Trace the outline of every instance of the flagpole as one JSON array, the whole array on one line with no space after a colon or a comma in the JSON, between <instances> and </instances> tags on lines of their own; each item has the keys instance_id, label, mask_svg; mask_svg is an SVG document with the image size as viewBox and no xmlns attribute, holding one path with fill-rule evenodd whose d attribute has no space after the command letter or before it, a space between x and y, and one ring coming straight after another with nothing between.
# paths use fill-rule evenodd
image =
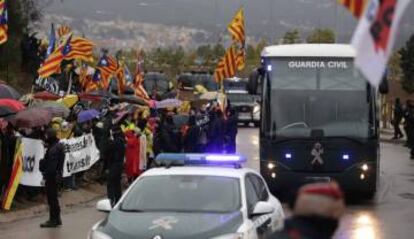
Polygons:
<instances>
[{"instance_id":1,"label":"flagpole","mask_svg":"<svg viewBox=\"0 0 414 239\"><path fill-rule=\"evenodd\" d=\"M67 95L69 95L71 91L72 85L72 72L71 70L69 77L69 82L67 91Z\"/></svg>"}]
</instances>

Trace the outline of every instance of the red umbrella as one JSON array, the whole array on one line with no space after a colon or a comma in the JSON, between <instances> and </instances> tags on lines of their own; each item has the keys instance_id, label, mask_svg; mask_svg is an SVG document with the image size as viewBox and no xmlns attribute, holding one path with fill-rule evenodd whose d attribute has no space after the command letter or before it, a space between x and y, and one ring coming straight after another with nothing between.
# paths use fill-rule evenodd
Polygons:
<instances>
[{"instance_id":1,"label":"red umbrella","mask_svg":"<svg viewBox=\"0 0 414 239\"><path fill-rule=\"evenodd\" d=\"M97 102L102 101L104 97L102 96L97 95L88 93L82 93L78 95L81 100L88 101L93 101Z\"/></svg>"},{"instance_id":2,"label":"red umbrella","mask_svg":"<svg viewBox=\"0 0 414 239\"><path fill-rule=\"evenodd\" d=\"M48 110L39 108L31 108L26 110L18 112L15 117L11 120L14 125L18 127L22 127L27 128L37 127L46 125L50 123L52 119L52 115Z\"/></svg>"},{"instance_id":3,"label":"red umbrella","mask_svg":"<svg viewBox=\"0 0 414 239\"><path fill-rule=\"evenodd\" d=\"M33 98L38 99L45 100L49 100L53 101L57 100L61 98L60 96L46 91L42 91L42 92L35 93L33 96Z\"/></svg>"},{"instance_id":4,"label":"red umbrella","mask_svg":"<svg viewBox=\"0 0 414 239\"><path fill-rule=\"evenodd\" d=\"M22 102L12 99L0 99L0 106L4 106L9 108L16 112L23 110L26 108Z\"/></svg>"}]
</instances>

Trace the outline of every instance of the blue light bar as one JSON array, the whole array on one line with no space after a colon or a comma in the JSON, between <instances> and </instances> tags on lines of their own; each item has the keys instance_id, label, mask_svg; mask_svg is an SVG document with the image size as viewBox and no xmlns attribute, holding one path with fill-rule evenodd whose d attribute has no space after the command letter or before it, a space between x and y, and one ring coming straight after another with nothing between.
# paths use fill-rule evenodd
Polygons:
<instances>
[{"instance_id":1,"label":"blue light bar","mask_svg":"<svg viewBox=\"0 0 414 239\"><path fill-rule=\"evenodd\" d=\"M343 154L345 155L342 155L342 159L345 160L349 160L350 158L351 157L347 154Z\"/></svg>"},{"instance_id":2,"label":"blue light bar","mask_svg":"<svg viewBox=\"0 0 414 239\"><path fill-rule=\"evenodd\" d=\"M238 155L204 154L172 154L166 153L168 154L160 154L156 157L155 162L161 166L172 166L195 165L229 165L240 164L246 162L246 158L242 156Z\"/></svg>"},{"instance_id":3,"label":"blue light bar","mask_svg":"<svg viewBox=\"0 0 414 239\"><path fill-rule=\"evenodd\" d=\"M238 155L208 155L205 157L206 161L211 162L224 162L222 161L229 162L240 162L242 158Z\"/></svg>"},{"instance_id":4,"label":"blue light bar","mask_svg":"<svg viewBox=\"0 0 414 239\"><path fill-rule=\"evenodd\" d=\"M292 158L292 154L290 153L286 153L285 156L286 159L291 159Z\"/></svg>"}]
</instances>

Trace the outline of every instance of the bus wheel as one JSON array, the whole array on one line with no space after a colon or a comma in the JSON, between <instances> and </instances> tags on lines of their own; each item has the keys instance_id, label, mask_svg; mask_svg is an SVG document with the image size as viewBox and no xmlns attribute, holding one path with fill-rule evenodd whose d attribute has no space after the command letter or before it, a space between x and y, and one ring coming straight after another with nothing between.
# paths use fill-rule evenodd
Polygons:
<instances>
[{"instance_id":1,"label":"bus wheel","mask_svg":"<svg viewBox=\"0 0 414 239\"><path fill-rule=\"evenodd\" d=\"M260 122L254 122L254 126L257 127L261 126L260 125Z\"/></svg>"}]
</instances>

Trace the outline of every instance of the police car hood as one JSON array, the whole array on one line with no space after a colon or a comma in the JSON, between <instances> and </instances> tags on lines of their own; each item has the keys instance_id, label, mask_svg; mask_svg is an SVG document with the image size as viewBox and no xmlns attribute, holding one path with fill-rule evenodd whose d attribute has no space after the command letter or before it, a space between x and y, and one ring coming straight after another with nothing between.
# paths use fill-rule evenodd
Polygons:
<instances>
[{"instance_id":1,"label":"police car hood","mask_svg":"<svg viewBox=\"0 0 414 239\"><path fill-rule=\"evenodd\" d=\"M206 239L230 233L235 233L241 225L243 221L242 213L238 211L231 213L222 214L212 213L192 213L148 212L132 213L114 210L105 221L101 230L113 238L120 239L151 239L155 238L170 239Z\"/></svg>"}]
</instances>

